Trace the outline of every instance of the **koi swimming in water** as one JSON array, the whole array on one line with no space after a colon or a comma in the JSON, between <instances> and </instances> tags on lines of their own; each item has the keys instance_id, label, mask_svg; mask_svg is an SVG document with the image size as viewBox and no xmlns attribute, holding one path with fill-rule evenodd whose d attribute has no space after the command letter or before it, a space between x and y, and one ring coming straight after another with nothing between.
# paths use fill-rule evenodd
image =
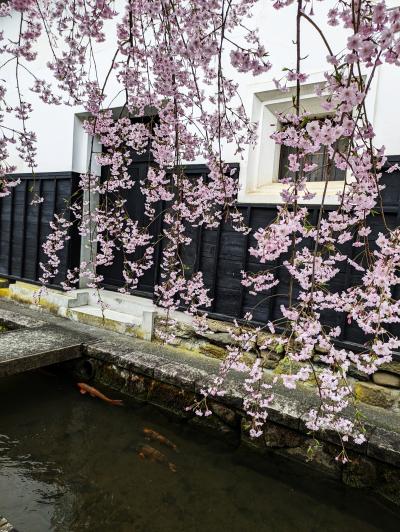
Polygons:
<instances>
[{"instance_id":1,"label":"koi swimming in water","mask_svg":"<svg viewBox=\"0 0 400 532\"><path fill-rule=\"evenodd\" d=\"M169 447L175 451L177 451L177 447L175 444L165 437L157 432L149 428L144 428L143 431L146 438L146 439L156 441L168 447Z\"/></svg>"},{"instance_id":2,"label":"koi swimming in water","mask_svg":"<svg viewBox=\"0 0 400 532\"><path fill-rule=\"evenodd\" d=\"M85 394L87 393L92 397L96 397L110 404L114 405L123 406L123 401L121 400L115 399L111 399L106 396L98 390L95 388L85 383L77 383L77 385L81 394Z\"/></svg>"},{"instance_id":3,"label":"koi swimming in water","mask_svg":"<svg viewBox=\"0 0 400 532\"><path fill-rule=\"evenodd\" d=\"M167 464L171 472L176 472L176 467L173 463L168 461L167 457L159 451L148 445L142 445L138 450L138 454L141 459L147 459L152 462L162 463Z\"/></svg>"}]
</instances>

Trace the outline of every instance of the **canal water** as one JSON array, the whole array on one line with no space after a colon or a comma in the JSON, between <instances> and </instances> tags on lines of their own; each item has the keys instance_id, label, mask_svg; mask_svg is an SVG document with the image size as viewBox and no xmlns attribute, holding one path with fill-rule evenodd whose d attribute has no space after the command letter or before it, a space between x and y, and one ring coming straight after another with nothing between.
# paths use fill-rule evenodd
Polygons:
<instances>
[{"instance_id":1,"label":"canal water","mask_svg":"<svg viewBox=\"0 0 400 532\"><path fill-rule=\"evenodd\" d=\"M303 469L273 460L269 461L234 448L174 419L147 405L112 406L87 395L81 395L73 382L63 376L34 372L0 380L0 512L21 532L74 531L107 532L324 532L365 532L398 530L398 515L376 501L366 493L351 490ZM168 464L141 459L138 454L144 444L152 446L176 466L176 473L172 472ZM178 453L160 443L145 441L143 427L155 430L177 445Z\"/></svg>"}]
</instances>

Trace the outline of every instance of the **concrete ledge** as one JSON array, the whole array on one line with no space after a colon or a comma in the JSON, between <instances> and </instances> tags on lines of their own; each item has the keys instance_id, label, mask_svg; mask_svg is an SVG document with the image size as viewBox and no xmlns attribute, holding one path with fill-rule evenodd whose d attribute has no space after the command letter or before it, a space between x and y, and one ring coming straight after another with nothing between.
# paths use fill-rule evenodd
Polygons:
<instances>
[{"instance_id":1,"label":"concrete ledge","mask_svg":"<svg viewBox=\"0 0 400 532\"><path fill-rule=\"evenodd\" d=\"M90 339L89 335L66 330L64 328L50 325L27 328L21 328L0 334L0 377L6 376L81 357L83 350L83 342Z\"/></svg>"},{"instance_id":2,"label":"concrete ledge","mask_svg":"<svg viewBox=\"0 0 400 532\"><path fill-rule=\"evenodd\" d=\"M40 327L46 325L46 321L35 318L30 317L19 313L4 309L0 309L0 322L9 327L14 329L22 327L31 328L35 328Z\"/></svg>"},{"instance_id":3,"label":"concrete ledge","mask_svg":"<svg viewBox=\"0 0 400 532\"><path fill-rule=\"evenodd\" d=\"M37 302L38 286L27 282L17 281L9 286L3 295L14 301L32 306L36 305L51 312L56 315L70 319L77 322L105 328L111 331L130 335L147 340L152 340L154 331L155 311L153 302L139 297L121 294L105 290L101 290L101 298L106 308L99 306L98 295L94 289L79 289L66 292L48 288Z\"/></svg>"}]
</instances>

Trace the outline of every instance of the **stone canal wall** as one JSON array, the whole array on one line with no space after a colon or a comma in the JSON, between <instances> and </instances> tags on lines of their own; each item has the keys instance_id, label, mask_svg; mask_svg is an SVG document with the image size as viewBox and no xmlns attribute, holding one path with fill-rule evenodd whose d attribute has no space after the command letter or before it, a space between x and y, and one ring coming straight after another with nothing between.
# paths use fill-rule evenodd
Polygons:
<instances>
[{"instance_id":1,"label":"stone canal wall","mask_svg":"<svg viewBox=\"0 0 400 532\"><path fill-rule=\"evenodd\" d=\"M400 361L395 360L382 366L371 378L353 368L349 372L355 396L358 401L374 406L383 408L400 414ZM171 344L178 348L184 349L195 354L202 355L216 359L223 360L227 353L227 346L233 343L231 331L239 332L232 323L208 319L209 331L203 333L197 331L188 324L182 323L178 324L174 330L174 339ZM276 374L290 373L297 369L302 364L291 361L286 357L283 349L272 350L262 352L264 367ZM155 338L160 342L163 330L162 318L155 318ZM270 334L260 331L255 342L255 349L264 344L267 337L274 337ZM313 363L315 368L324 368L318 361L318 351L316 351ZM255 351L248 353L249 363L256 357ZM307 384L312 385L312 381Z\"/></svg>"},{"instance_id":2,"label":"stone canal wall","mask_svg":"<svg viewBox=\"0 0 400 532\"><path fill-rule=\"evenodd\" d=\"M358 407L365 419L367 442L360 446L350 445L348 451L351 461L344 466L334 459L340 449L337 435L325 432L316 435L317 439L310 437L303 420L310 406L318 404L318 397L311 385L290 392L282 387L275 392L262 437L255 440L248 436L249 422L242 407L244 394L242 375L233 372L228 376L227 394L207 403L214 415L199 418L189 409L199 397L200 390L218 370L218 361L210 357L200 357L190 352L141 343L134 352L131 345L107 341L88 346L87 357L82 368L83 374L90 369L92 379L140 401L147 401L173 412L190 423L218 433L236 445L243 444L264 455L267 459L276 454L285 458L302 462L352 487L367 488L393 503L400 505L400 415L396 412L364 404ZM269 382L274 374L272 369L265 372L265 381ZM351 418L352 412L350 408L347 413ZM311 461L309 449L313 449Z\"/></svg>"},{"instance_id":3,"label":"stone canal wall","mask_svg":"<svg viewBox=\"0 0 400 532\"><path fill-rule=\"evenodd\" d=\"M133 337L160 340L160 335L163 331L162 318L153 307L151 301L127 295L127 301L120 301L113 292L103 291L106 304L111 304L114 298L118 308L137 312L142 315L135 325L135 317L119 312L107 310L105 316L87 304L88 294L83 291L73 291L67 294L56 290L48 290L39 302L42 309L53 314L68 318L79 323L125 334ZM188 317L182 313L174 313L177 323L174 332L175 338L172 345L198 356L221 360L227 355L226 346L232 343L231 330L236 328L232 323L208 319L209 331L202 333L197 332L188 322ZM371 378L353 368L350 373L356 400L369 405L400 413L400 358L384 365ZM3 288L0 280L0 297L2 296L32 306L36 300L34 296L38 287L29 283L17 282L8 287L8 280L3 280L4 285L9 288ZM262 351L264 367L276 373L290 373L289 364L293 370L296 364L288 361L282 349L274 351ZM265 341L267 334L261 331L257 336L256 348L259 348ZM318 351L316 351L314 365L318 368ZM248 353L249 363L254 357L255 353ZM129 297L134 303L128 304Z\"/></svg>"},{"instance_id":4,"label":"stone canal wall","mask_svg":"<svg viewBox=\"0 0 400 532\"><path fill-rule=\"evenodd\" d=\"M317 434L315 439L310 437L303 418L310 408L318 404L319 400L314 383L308 382L294 390L288 390L282 386L275 387L273 400L268 409L268 419L261 437L255 440L248 437L249 422L243 408L244 389L243 375L233 371L228 374L225 395L208 403L213 415L199 418L189 409L200 396L200 391L218 372L220 360L225 354L225 345L231 341L229 329L231 324L210 321L211 333L201 336L188 325L180 324L176 331L175 347L162 345L157 341L158 325L156 321L156 339L152 342L63 318L10 301L0 300L0 309L10 327L16 314L21 325L21 317L39 321L42 328L62 328L65 335L73 334L80 348L81 357L75 361L65 363L65 370L73 370L78 379L110 387L137 401L147 401L172 412L187 422L221 435L236 445L243 444L264 455L267 459L275 455L302 462L351 486L368 488L388 500L400 505L400 415L399 390L390 383L364 381L354 372L352 379L358 398L358 409L364 420L367 441L361 446L349 446L350 463L343 465L334 459L340 449L337 435L327 432ZM284 354L273 350L265 354L264 380L267 384L280 372L287 372L287 360ZM393 362L382 372L398 377L398 362ZM351 419L355 411L350 407L345 414ZM314 451L310 461L310 447ZM11 330L5 336L15 333Z\"/></svg>"}]
</instances>

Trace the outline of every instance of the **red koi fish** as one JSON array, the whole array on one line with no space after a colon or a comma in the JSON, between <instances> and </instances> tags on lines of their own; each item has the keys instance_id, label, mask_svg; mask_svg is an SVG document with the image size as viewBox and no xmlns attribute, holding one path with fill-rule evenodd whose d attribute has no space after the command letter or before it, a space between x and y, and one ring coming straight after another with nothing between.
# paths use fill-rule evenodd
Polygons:
<instances>
[{"instance_id":1,"label":"red koi fish","mask_svg":"<svg viewBox=\"0 0 400 532\"><path fill-rule=\"evenodd\" d=\"M96 397L110 404L115 405L121 406L123 405L123 401L122 400L112 399L109 398L95 388L85 383L77 383L77 385L81 394L85 394L87 393L92 397Z\"/></svg>"},{"instance_id":2,"label":"red koi fish","mask_svg":"<svg viewBox=\"0 0 400 532\"><path fill-rule=\"evenodd\" d=\"M138 454L141 459L147 459L153 462L162 463L167 464L171 472L176 472L176 467L174 463L169 462L165 455L152 447L147 445L143 445L138 449Z\"/></svg>"}]
</instances>

